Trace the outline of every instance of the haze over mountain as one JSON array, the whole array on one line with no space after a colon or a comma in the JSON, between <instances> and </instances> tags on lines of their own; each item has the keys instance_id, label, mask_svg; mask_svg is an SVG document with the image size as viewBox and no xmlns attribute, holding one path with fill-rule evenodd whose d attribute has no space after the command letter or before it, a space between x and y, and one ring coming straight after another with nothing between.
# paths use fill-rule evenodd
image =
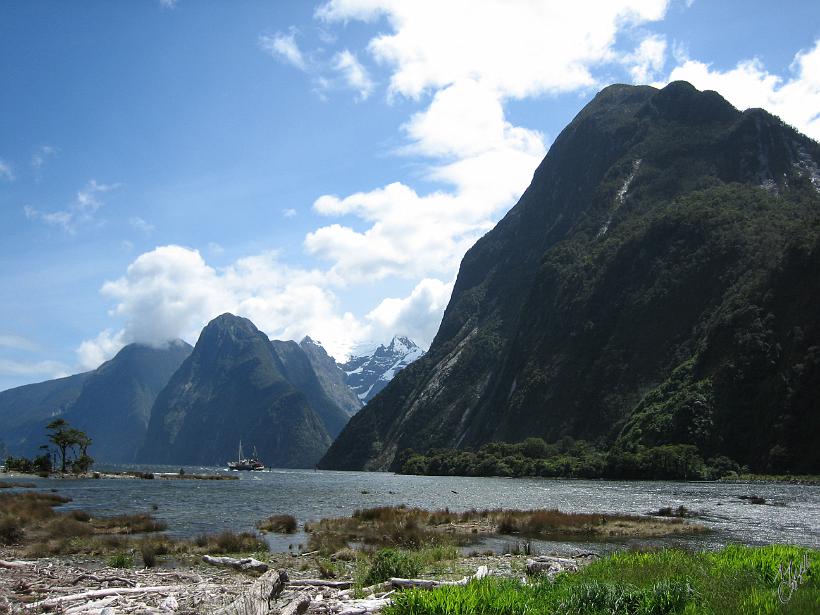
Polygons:
<instances>
[{"instance_id":1,"label":"haze over mountain","mask_svg":"<svg viewBox=\"0 0 820 615\"><path fill-rule=\"evenodd\" d=\"M424 351L406 336L394 336L389 345L379 345L373 351L351 357L345 362L339 365L346 375L347 385L363 403L367 403L389 383L395 376L399 372L411 363L424 355Z\"/></svg>"},{"instance_id":2,"label":"haze over mountain","mask_svg":"<svg viewBox=\"0 0 820 615\"><path fill-rule=\"evenodd\" d=\"M145 444L139 455L139 460L146 463L221 465L235 458L238 444L242 442L247 454L255 447L265 465L276 467L313 467L347 420L347 415L325 394L306 354L295 342L272 342L247 319L224 313L210 322L203 330L193 351L157 398L153 408Z\"/></svg>"},{"instance_id":3,"label":"haze over mountain","mask_svg":"<svg viewBox=\"0 0 820 615\"><path fill-rule=\"evenodd\" d=\"M183 361L191 353L191 346L178 340L163 347L153 347L140 344L128 344L113 358L92 371L46 382L28 385L0 392L0 432L10 454L31 456L39 453L38 447L47 442L45 425L55 417L62 416L73 426L85 431L93 440L90 452L98 462L119 463L133 462L146 431L151 409L156 397Z\"/></svg>"},{"instance_id":4,"label":"haze over mountain","mask_svg":"<svg viewBox=\"0 0 820 615\"><path fill-rule=\"evenodd\" d=\"M559 135L517 205L466 253L440 328L427 355L404 370L351 420L319 465L331 469L395 469L398 454L408 448L423 452L436 447L475 447L493 440L514 442L533 435L551 442L567 435L625 449L669 443L695 444L704 456L723 454L757 471L817 472L820 468L820 412L820 310L820 146L765 111L754 108L741 113L715 92L700 92L686 82L675 82L660 90L646 86L613 85L600 92Z\"/></svg>"}]
</instances>

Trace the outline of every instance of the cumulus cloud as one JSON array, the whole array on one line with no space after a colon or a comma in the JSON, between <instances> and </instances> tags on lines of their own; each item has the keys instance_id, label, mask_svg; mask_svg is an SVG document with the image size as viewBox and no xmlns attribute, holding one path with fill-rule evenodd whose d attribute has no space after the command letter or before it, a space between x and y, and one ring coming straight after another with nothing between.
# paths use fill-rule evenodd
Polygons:
<instances>
[{"instance_id":1,"label":"cumulus cloud","mask_svg":"<svg viewBox=\"0 0 820 615\"><path fill-rule=\"evenodd\" d=\"M358 92L359 100L366 100L370 95L374 88L374 84L367 71L352 52L346 49L334 55L333 67L341 73L348 87Z\"/></svg>"},{"instance_id":2,"label":"cumulus cloud","mask_svg":"<svg viewBox=\"0 0 820 615\"><path fill-rule=\"evenodd\" d=\"M93 339L83 341L76 350L76 352L80 365L84 370L90 370L95 369L100 366L103 362L111 358L125 345L124 338L124 331L119 331L115 332L109 329L105 329Z\"/></svg>"},{"instance_id":3,"label":"cumulus cloud","mask_svg":"<svg viewBox=\"0 0 820 615\"><path fill-rule=\"evenodd\" d=\"M304 71L308 69L306 60L295 39L295 31L291 31L290 33L286 34L280 32L273 35L261 35L258 40L259 46L272 57Z\"/></svg>"},{"instance_id":4,"label":"cumulus cloud","mask_svg":"<svg viewBox=\"0 0 820 615\"><path fill-rule=\"evenodd\" d=\"M390 84L392 92L416 98L429 89L435 90L466 79L478 79L486 86L517 98L548 92L564 92L597 84L590 68L613 59L613 45L620 28L664 18L668 0L625 0L606 2L583 0L571 3L545 2L538 0L511 2L504 0L438 2L434 0L407 2L400 0L331 0L317 9L317 16L328 22L358 20L371 21L384 16L394 32L379 35L369 42L369 50L376 60L394 68Z\"/></svg>"},{"instance_id":5,"label":"cumulus cloud","mask_svg":"<svg viewBox=\"0 0 820 615\"><path fill-rule=\"evenodd\" d=\"M448 283L432 278L425 278L418 283L409 296L402 298L386 298L365 317L372 327L370 333L372 339L387 339L396 334L405 334L423 347L429 346L439 327L444 310L449 300L455 280Z\"/></svg>"},{"instance_id":6,"label":"cumulus cloud","mask_svg":"<svg viewBox=\"0 0 820 615\"><path fill-rule=\"evenodd\" d=\"M650 35L643 39L633 53L624 56L623 62L627 67L632 78L634 84L645 84L653 81L663 68L666 60L667 41L664 37L657 35Z\"/></svg>"},{"instance_id":7,"label":"cumulus cloud","mask_svg":"<svg viewBox=\"0 0 820 615\"><path fill-rule=\"evenodd\" d=\"M684 80L691 82L696 88L716 90L739 109L761 107L777 115L815 140L820 140L820 38L812 48L797 53L791 65L791 75L785 78L769 72L760 60L755 58L741 61L734 68L724 71L713 68L710 64L685 57L681 57L681 63L672 70L667 81Z\"/></svg>"},{"instance_id":8,"label":"cumulus cloud","mask_svg":"<svg viewBox=\"0 0 820 615\"><path fill-rule=\"evenodd\" d=\"M83 188L78 191L74 200L65 209L47 212L38 209L30 205L24 206L23 211L27 219L35 221L40 221L48 225L61 227L67 233L74 234L80 226L94 221L96 212L104 205L100 195L119 188L119 184L104 184L92 179Z\"/></svg>"}]
</instances>

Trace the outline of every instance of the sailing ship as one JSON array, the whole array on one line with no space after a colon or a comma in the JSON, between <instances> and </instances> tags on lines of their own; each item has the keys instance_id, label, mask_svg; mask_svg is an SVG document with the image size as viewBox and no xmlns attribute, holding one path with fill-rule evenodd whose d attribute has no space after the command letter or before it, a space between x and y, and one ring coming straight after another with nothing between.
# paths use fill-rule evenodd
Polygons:
<instances>
[{"instance_id":1,"label":"sailing ship","mask_svg":"<svg viewBox=\"0 0 820 615\"><path fill-rule=\"evenodd\" d=\"M255 471L265 470L264 464L260 461L255 446L254 448L253 455L249 458L244 458L241 440L240 440L239 445L237 461L229 461L227 465L229 469L238 471L242 470Z\"/></svg>"}]
</instances>

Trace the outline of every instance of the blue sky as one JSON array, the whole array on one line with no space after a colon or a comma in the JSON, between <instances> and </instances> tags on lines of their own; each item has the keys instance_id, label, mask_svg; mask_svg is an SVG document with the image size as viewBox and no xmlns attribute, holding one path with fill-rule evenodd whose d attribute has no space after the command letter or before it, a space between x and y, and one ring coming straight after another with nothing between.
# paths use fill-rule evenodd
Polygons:
<instances>
[{"instance_id":1,"label":"blue sky","mask_svg":"<svg viewBox=\"0 0 820 615\"><path fill-rule=\"evenodd\" d=\"M810 1L781 3L774 12L770 2L629 0L606 2L546 2L335 0L329 2L146 0L132 2L5 0L0 13L0 389L93 368L130 341L158 344L178 336L193 342L207 320L227 310L247 316L272 337L298 339L308 333L340 357L362 345L405 333L426 346L435 334L463 252L515 203L553 139L599 88L613 82L664 84L679 77L720 92L738 107L764 106L815 139L820 138L820 4Z\"/></svg>"}]
</instances>

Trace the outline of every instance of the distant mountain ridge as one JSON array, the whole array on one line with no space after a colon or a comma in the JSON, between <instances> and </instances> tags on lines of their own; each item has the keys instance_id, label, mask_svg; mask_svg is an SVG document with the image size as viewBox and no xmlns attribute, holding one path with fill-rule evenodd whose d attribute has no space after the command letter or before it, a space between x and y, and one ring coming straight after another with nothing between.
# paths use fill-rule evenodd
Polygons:
<instances>
[{"instance_id":1,"label":"distant mountain ridge","mask_svg":"<svg viewBox=\"0 0 820 615\"><path fill-rule=\"evenodd\" d=\"M517 442L533 435L553 443L567 436L628 453L667 444L693 445L704 459L725 456L758 472L817 473L820 469L820 411L820 275L820 146L761 109L738 111L718 94L677 81L665 87L614 85L603 89L558 136L517 205L465 254L441 326L427 354L404 370L349 422L319 465L329 469L372 470L397 469L405 451L427 452L435 448L473 449L493 441Z\"/></svg>"},{"instance_id":2,"label":"distant mountain ridge","mask_svg":"<svg viewBox=\"0 0 820 615\"><path fill-rule=\"evenodd\" d=\"M45 426L50 420L59 416L66 419L71 425L84 431L94 440L90 451L97 461L111 463L132 463L145 435L152 406L156 397L182 362L191 353L191 346L180 340L159 347L135 344L126 345L111 359L95 370L59 379L14 388L0 393L0 439L4 440L10 454L32 456L39 453L38 447L47 442Z\"/></svg>"},{"instance_id":3,"label":"distant mountain ridge","mask_svg":"<svg viewBox=\"0 0 820 615\"><path fill-rule=\"evenodd\" d=\"M363 404L346 382L347 375L331 356L325 350L320 343L306 336L299 344L309 360L326 395L332 400L350 417L360 410Z\"/></svg>"},{"instance_id":4,"label":"distant mountain ridge","mask_svg":"<svg viewBox=\"0 0 820 615\"><path fill-rule=\"evenodd\" d=\"M424 355L424 351L406 336L393 336L389 346L379 345L372 352L358 356L353 356L338 366L345 372L347 385L363 403L367 403L374 397L403 369Z\"/></svg>"}]
</instances>

